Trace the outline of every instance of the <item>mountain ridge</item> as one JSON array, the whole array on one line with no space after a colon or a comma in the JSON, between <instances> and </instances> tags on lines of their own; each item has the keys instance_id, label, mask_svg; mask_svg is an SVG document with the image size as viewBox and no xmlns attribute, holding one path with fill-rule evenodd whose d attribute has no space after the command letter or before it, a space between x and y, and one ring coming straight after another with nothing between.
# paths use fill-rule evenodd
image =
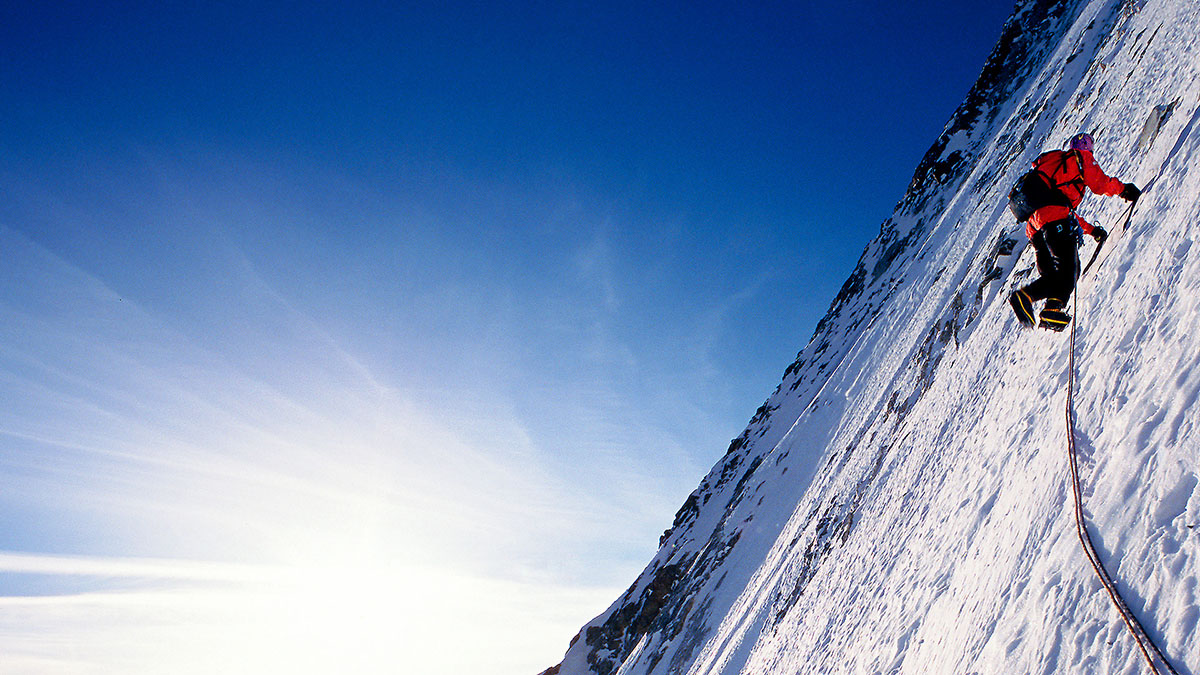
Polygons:
<instances>
[{"instance_id":1,"label":"mountain ridge","mask_svg":"<svg viewBox=\"0 0 1200 675\"><path fill-rule=\"evenodd\" d=\"M1080 419L1107 419L1114 398L1152 405L1138 371L1168 333L1114 336L1147 297L1165 307L1163 287L1191 288L1199 269L1190 238L1149 249L1137 230L1152 218L1177 219L1197 211L1200 178L1186 168L1200 106L1199 9L1180 1L1031 0L1017 3L979 79L914 172L913 180L775 390L680 509L647 568L609 609L581 629L557 670L560 674L794 672L1086 672L1090 666L1137 667L1132 645L1109 625L1116 616L1084 599L1088 583L1065 513L1066 483L1012 478L1032 466L1036 478L1061 475L1065 439L1059 410L1066 361L1060 336L1017 333L1003 296L1034 274L1023 234L1003 207L1007 187L1030 158L1080 127L1094 131L1108 173L1152 187L1129 232L1116 232L1098 271L1105 280L1083 279L1079 295L1132 296L1082 340ZM1123 486L1091 513L1096 521L1136 498L1157 499L1151 534L1179 569L1169 576L1142 550L1136 569L1160 576L1157 592L1186 598L1164 622L1183 637L1166 645L1197 659L1200 643L1184 629L1196 626L1197 539L1175 522L1200 519L1195 457L1200 435L1183 417L1198 393L1196 362L1183 358L1197 331L1170 331L1180 359L1171 436L1151 453L1138 436L1158 434L1168 418L1083 429L1084 467L1096 473L1112 460L1100 459L1096 438L1113 439L1156 468L1144 488ZM1084 615L1074 636L1111 636L1107 649L1068 648L1035 632L1022 607L1071 609ZM953 647L924 634L945 623L939 613L963 618L948 633L964 640ZM1121 205L1092 196L1081 210L1108 219ZM979 600L976 584L990 578L1003 587L1002 602ZM1138 381L1129 386L1088 370L1094 362ZM1200 315L1195 299L1174 298L1186 323ZM1013 633L1000 619L1015 612L1027 626ZM1143 259L1153 251L1160 275L1143 271ZM1121 542L1143 525L1124 517ZM1048 564L1047 572L1039 591L1029 581ZM1188 199L1155 199L1170 188ZM1169 102L1156 89L1174 82ZM1144 138L1155 114L1155 139ZM908 593L885 599L888 588ZM1154 177L1144 175L1160 156ZM1098 306L1082 309L1086 322ZM1014 357L1011 342L1026 350Z\"/></svg>"}]
</instances>

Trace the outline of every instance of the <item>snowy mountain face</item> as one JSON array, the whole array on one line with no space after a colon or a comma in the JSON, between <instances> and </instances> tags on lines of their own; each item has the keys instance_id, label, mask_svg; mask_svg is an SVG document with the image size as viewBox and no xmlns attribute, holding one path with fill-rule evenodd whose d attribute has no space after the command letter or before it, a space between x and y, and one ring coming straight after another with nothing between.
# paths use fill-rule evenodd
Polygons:
<instances>
[{"instance_id":1,"label":"snowy mountain face","mask_svg":"<svg viewBox=\"0 0 1200 675\"><path fill-rule=\"evenodd\" d=\"M979 80L920 165L904 198L884 224L780 385L682 506L649 566L607 611L583 627L556 670L560 675L790 673L1138 673L1149 669L1082 552L1075 528L1064 415L1071 335L1019 328L1005 298L1035 276L1033 251L1005 204L1008 188L1034 157L1083 129L1097 137L1096 158L1107 173L1145 189L1126 228L1124 201L1089 195L1079 211L1112 235L1077 291L1074 404L1085 520L1102 558L1134 613L1180 673L1200 673L1200 298L1200 137L1200 3L1192 0L1028 0L1019 2ZM1085 263L1096 246L1089 240L1080 250Z\"/></svg>"}]
</instances>

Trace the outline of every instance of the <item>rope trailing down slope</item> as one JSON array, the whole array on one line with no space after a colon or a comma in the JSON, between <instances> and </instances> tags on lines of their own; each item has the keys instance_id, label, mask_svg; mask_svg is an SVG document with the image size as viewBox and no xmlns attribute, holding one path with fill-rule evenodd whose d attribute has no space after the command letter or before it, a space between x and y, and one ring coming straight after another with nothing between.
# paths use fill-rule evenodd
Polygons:
<instances>
[{"instance_id":1,"label":"rope trailing down slope","mask_svg":"<svg viewBox=\"0 0 1200 675\"><path fill-rule=\"evenodd\" d=\"M1078 535L1084 550L1097 575L1153 673L1161 675L1159 661L1165 668L1165 672L1171 675L1179 675L1130 609L1118 590L1115 582L1100 559L1086 527L1082 499L1075 442L1074 403L1075 354L1076 346L1075 335L1079 317L1078 308L1078 288L1073 301L1074 319L1071 324L1066 413L1068 455L1073 489L1075 517ZM1125 222L1126 227L1132 215L1134 202L1130 207Z\"/></svg>"}]
</instances>

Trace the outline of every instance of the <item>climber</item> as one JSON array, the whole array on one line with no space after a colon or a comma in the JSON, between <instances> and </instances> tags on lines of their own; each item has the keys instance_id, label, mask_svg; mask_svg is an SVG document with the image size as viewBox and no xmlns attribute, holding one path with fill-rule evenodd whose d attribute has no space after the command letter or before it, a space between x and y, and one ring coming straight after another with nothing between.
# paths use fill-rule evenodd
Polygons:
<instances>
[{"instance_id":1,"label":"climber","mask_svg":"<svg viewBox=\"0 0 1200 675\"><path fill-rule=\"evenodd\" d=\"M1009 300L1019 321L1026 326L1034 326L1034 303L1046 299L1045 304L1039 315L1041 327L1062 332L1072 319L1064 310L1079 274L1078 246L1082 241L1082 234L1089 234L1101 245L1109 234L1101 227L1091 225L1075 212L1087 188L1099 195L1120 197L1131 202L1140 197L1140 190L1133 183L1125 183L1104 173L1093 157L1094 140L1089 133L1080 133L1070 139L1066 150L1052 150L1042 154L1033 163L1034 170L1049 182L1054 197L1042 201L1026 222L1026 235L1035 248L1039 278L1012 293Z\"/></svg>"}]
</instances>

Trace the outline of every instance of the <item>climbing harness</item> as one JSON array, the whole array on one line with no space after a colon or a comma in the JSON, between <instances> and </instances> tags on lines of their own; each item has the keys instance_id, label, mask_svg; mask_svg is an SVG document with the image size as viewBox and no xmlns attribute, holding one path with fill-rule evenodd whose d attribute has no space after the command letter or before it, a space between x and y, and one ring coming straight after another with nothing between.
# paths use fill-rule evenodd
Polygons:
<instances>
[{"instance_id":1,"label":"climbing harness","mask_svg":"<svg viewBox=\"0 0 1200 675\"><path fill-rule=\"evenodd\" d=\"M1156 658L1170 675L1179 675L1166 657L1130 609L1118 590L1115 582L1100 559L1086 527L1082 499L1075 441L1075 422L1073 406L1076 343L1075 338L1079 314L1077 289L1073 299L1073 313L1076 318L1071 324L1066 407L1067 445L1074 500L1074 507L1077 533L1086 554L1101 582L1153 673L1160 675L1164 672L1157 663ZM1136 199L1131 205L1125 223L1129 222Z\"/></svg>"}]
</instances>

